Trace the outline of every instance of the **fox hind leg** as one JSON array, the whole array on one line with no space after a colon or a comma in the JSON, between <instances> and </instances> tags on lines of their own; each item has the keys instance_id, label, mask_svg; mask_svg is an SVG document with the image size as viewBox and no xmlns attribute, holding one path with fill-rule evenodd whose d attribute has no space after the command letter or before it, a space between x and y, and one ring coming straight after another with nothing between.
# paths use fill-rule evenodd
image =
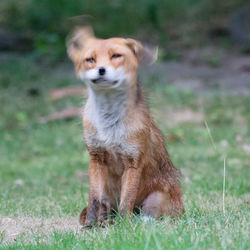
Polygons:
<instances>
[{"instance_id":1,"label":"fox hind leg","mask_svg":"<svg viewBox=\"0 0 250 250\"><path fill-rule=\"evenodd\" d=\"M173 217L173 216L177 216L182 214L184 212L181 195L181 190L182 189L173 187L174 188L169 188L168 192L156 191L154 191L148 195L142 204L142 210L144 214L153 218L159 218L165 215Z\"/></svg>"}]
</instances>

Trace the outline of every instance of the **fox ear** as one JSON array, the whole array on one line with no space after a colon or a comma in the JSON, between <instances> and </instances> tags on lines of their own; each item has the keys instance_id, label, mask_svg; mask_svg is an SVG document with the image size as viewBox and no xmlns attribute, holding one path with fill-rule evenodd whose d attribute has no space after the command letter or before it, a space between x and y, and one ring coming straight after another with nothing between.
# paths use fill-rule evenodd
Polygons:
<instances>
[{"instance_id":1,"label":"fox ear","mask_svg":"<svg viewBox=\"0 0 250 250\"><path fill-rule=\"evenodd\" d=\"M69 57L74 61L77 57L77 55L79 52L84 46L84 45L89 38L93 38L94 36L94 34L92 28L88 26L84 27L77 27L68 37L66 41L67 51Z\"/></svg>"},{"instance_id":2,"label":"fox ear","mask_svg":"<svg viewBox=\"0 0 250 250\"><path fill-rule=\"evenodd\" d=\"M143 64L149 65L154 63L157 59L158 53L158 47L152 48L151 49L142 45L141 43L133 39L126 39L127 44L129 48L130 48L137 58L140 63Z\"/></svg>"}]
</instances>

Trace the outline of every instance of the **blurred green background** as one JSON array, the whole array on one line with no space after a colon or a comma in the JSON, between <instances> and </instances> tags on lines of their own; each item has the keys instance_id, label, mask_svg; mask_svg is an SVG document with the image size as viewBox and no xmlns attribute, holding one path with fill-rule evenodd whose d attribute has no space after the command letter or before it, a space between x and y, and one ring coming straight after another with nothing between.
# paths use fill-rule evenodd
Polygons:
<instances>
[{"instance_id":1,"label":"blurred green background","mask_svg":"<svg viewBox=\"0 0 250 250\"><path fill-rule=\"evenodd\" d=\"M57 60L65 57L65 38L75 24L79 24L80 18L71 18L83 15L89 15L89 20L94 27L95 32L99 37L122 36L127 36L128 34L144 41L162 46L163 50L173 50L180 47L185 47L200 46L214 38L219 38L219 42L227 45L232 42L229 35L231 26L230 21L232 14L242 7L250 4L250 0L183 0L179 1L173 0L105 0L101 1L93 0L76 0L72 1L64 0L1 0L0 5L0 28L28 38L32 40L30 48L32 47L38 56L49 56ZM236 19L236 27L242 27L242 23ZM245 43L245 48L250 45Z\"/></svg>"}]
</instances>

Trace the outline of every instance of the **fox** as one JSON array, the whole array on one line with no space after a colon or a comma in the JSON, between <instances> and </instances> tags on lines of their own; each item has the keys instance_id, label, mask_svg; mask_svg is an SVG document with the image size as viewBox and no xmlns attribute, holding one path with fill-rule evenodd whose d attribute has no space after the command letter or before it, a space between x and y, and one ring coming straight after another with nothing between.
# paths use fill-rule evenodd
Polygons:
<instances>
[{"instance_id":1,"label":"fox","mask_svg":"<svg viewBox=\"0 0 250 250\"><path fill-rule=\"evenodd\" d=\"M129 217L134 211L138 211L147 218L157 219L166 216L174 217L182 215L184 211L182 199L182 190L180 182L180 170L174 167L165 145L164 138L152 117L146 101L144 91L138 80L138 71L141 64L152 64L156 59L156 51L143 46L141 42L133 39L116 37L105 39L96 38L91 27L77 27L67 40L67 51L69 58L73 61L77 77L84 81L88 90L88 97L84 109L82 118L85 144L89 154L89 195L87 207L83 209L80 215L80 224L86 226L104 223L112 212L119 213L124 218Z\"/></svg>"}]
</instances>

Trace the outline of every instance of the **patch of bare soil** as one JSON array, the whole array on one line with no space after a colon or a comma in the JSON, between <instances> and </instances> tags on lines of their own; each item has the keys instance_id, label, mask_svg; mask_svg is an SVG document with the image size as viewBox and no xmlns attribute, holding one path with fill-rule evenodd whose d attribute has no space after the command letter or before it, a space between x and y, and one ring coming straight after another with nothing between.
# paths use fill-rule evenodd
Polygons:
<instances>
[{"instance_id":1,"label":"patch of bare soil","mask_svg":"<svg viewBox=\"0 0 250 250\"><path fill-rule=\"evenodd\" d=\"M161 62L142 69L141 74L142 82L152 76L165 81L167 84L171 84L181 88L190 88L197 92L201 92L213 90L221 90L231 94L243 94L250 93L250 55L245 54L241 54L238 52L230 51L217 47L207 47L205 48L194 49L177 52L180 54L180 60L176 61Z\"/></svg>"},{"instance_id":2,"label":"patch of bare soil","mask_svg":"<svg viewBox=\"0 0 250 250\"><path fill-rule=\"evenodd\" d=\"M167 122L169 126L173 126L180 123L185 122L200 123L204 121L204 115L202 112L198 112L185 108L187 109L179 110L168 110L166 115L167 117L171 117L171 120L167 120L169 121Z\"/></svg>"},{"instance_id":3,"label":"patch of bare soil","mask_svg":"<svg viewBox=\"0 0 250 250\"><path fill-rule=\"evenodd\" d=\"M13 242L20 237L24 237L26 242L32 241L34 235L42 238L48 236L48 234L54 232L54 231L63 232L71 231L76 232L80 232L80 225L77 218L69 218L48 219L38 218L18 217L16 218L4 217L0 219L0 239L3 239L3 242L7 243L8 242Z\"/></svg>"}]
</instances>

